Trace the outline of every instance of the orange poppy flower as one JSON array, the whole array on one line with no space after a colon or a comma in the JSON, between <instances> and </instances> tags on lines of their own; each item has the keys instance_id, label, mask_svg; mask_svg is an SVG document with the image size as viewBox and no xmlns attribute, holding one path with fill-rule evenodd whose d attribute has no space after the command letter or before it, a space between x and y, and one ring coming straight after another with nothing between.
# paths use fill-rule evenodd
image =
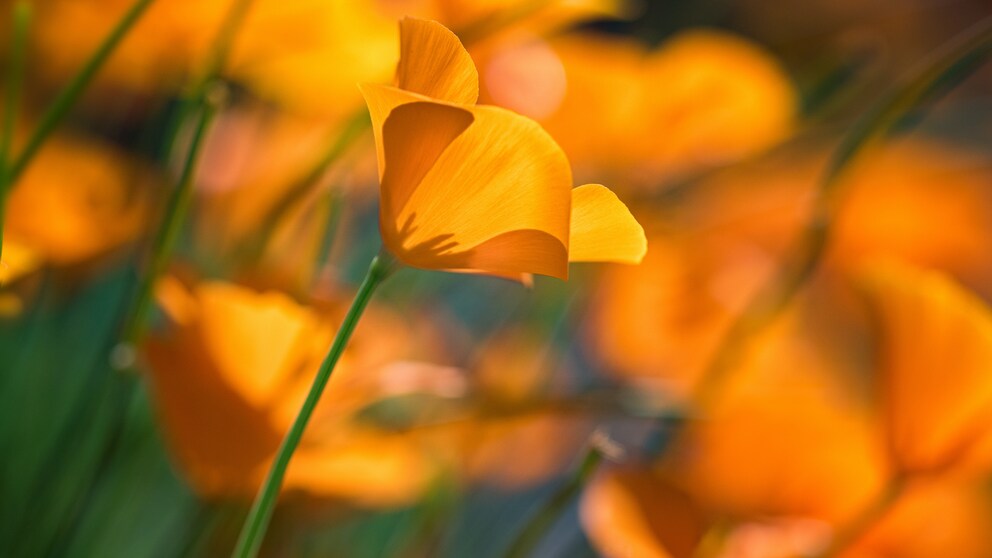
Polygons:
<instances>
[{"instance_id":1,"label":"orange poppy flower","mask_svg":"<svg viewBox=\"0 0 992 558\"><path fill-rule=\"evenodd\" d=\"M765 253L742 246L723 246L703 237L673 232L669 234L652 234L650 240L652 248L640 266L617 266L607 270L600 279L592 306L593 318L588 332L589 342L595 349L605 371L681 401L690 397L708 362L734 317L775 268Z\"/></svg>"},{"instance_id":2,"label":"orange poppy flower","mask_svg":"<svg viewBox=\"0 0 992 558\"><path fill-rule=\"evenodd\" d=\"M688 193L677 213L642 220L648 230L651 249L640 266L612 266L600 277L588 338L607 370L629 379L655 381L671 393L683 395L692 388L732 320L754 294L796 249L796 236L808 220L811 193L827 161L825 150L791 149L715 173ZM812 300L829 300L828 305L812 312L811 320L851 326L829 331L840 342L860 336L868 326L857 298L850 288L849 273L878 258L891 258L945 271L985 296L992 295L992 265L985 255L992 240L992 198L986 186L992 178L987 160L954 144L908 137L876 148L845 174L841 207L834 225L827 256L814 280L807 285Z\"/></svg>"},{"instance_id":3,"label":"orange poppy flower","mask_svg":"<svg viewBox=\"0 0 992 558\"><path fill-rule=\"evenodd\" d=\"M788 314L754 342L752 350L741 357L741 363L708 408L700 410L701 419L689 422L664 464L667 473L708 508L732 515L799 515L836 524L855 516L885 487L889 472L868 405L857 399L855 390L843 378L846 371L836 354L815 343L795 313Z\"/></svg>"},{"instance_id":4,"label":"orange poppy flower","mask_svg":"<svg viewBox=\"0 0 992 558\"><path fill-rule=\"evenodd\" d=\"M889 262L871 267L864 282L869 299L878 316L880 329L879 372L880 390L892 456L899 467L909 473L933 473L964 465L989 435L992 406L992 314L982 301L943 275Z\"/></svg>"},{"instance_id":5,"label":"orange poppy flower","mask_svg":"<svg viewBox=\"0 0 992 558\"><path fill-rule=\"evenodd\" d=\"M695 29L678 34L652 52L635 40L575 32L547 40L533 38L479 53L472 49L483 74L483 99L529 116L541 123L575 163L578 176L607 177L620 188L658 188L674 178L753 155L785 139L794 130L798 96L788 76L773 57L757 45L728 33Z\"/></svg>"},{"instance_id":6,"label":"orange poppy flower","mask_svg":"<svg viewBox=\"0 0 992 558\"><path fill-rule=\"evenodd\" d=\"M401 22L401 58L397 73L399 87L364 85L362 89L370 109L377 145L381 189L380 228L385 246L402 262L420 268L475 271L516 276L533 272L566 279L568 261L594 261L639 262L647 249L643 230L613 193L601 185L587 185L572 189L569 163L555 142L534 122L504 109L473 105L478 97L478 75L473 62L455 35L438 23L407 18Z\"/></svg>"},{"instance_id":7,"label":"orange poppy flower","mask_svg":"<svg viewBox=\"0 0 992 558\"><path fill-rule=\"evenodd\" d=\"M304 307L278 292L259 292L223 282L202 283L189 290L171 277L160 282L159 300L176 327L149 340L147 348L153 391L166 434L180 465L196 489L206 497L252 498L295 415L339 321L341 308L329 314ZM417 339L398 317L373 307L366 315L328 388L327 405L320 405L287 474L286 488L320 497L337 498L365 506L393 506L415 501L429 485L436 471L416 437L387 432L353 418L354 413L379 398L390 384L387 364L399 357L432 357L438 346L425 327L419 330Z\"/></svg>"},{"instance_id":8,"label":"orange poppy flower","mask_svg":"<svg viewBox=\"0 0 992 558\"><path fill-rule=\"evenodd\" d=\"M992 267L985 255L992 238L992 198L986 185L992 180L992 165L983 154L960 144L913 135L894 140L867 152L843 177L841 205L835 221L824 271L857 272L865 263L882 258L892 258L948 272L972 288L987 290L992 281ZM687 209L695 229L709 236L719 236L778 258L792 250L798 229L807 222L811 197L828 163L829 151L820 147L798 147L716 173L701 184Z\"/></svg>"},{"instance_id":9,"label":"orange poppy flower","mask_svg":"<svg viewBox=\"0 0 992 558\"><path fill-rule=\"evenodd\" d=\"M580 517L584 530L594 547L607 558L679 558L693 556L694 549L698 546L706 530L707 518L689 497L647 470L639 467L607 469L599 473L585 490L580 503Z\"/></svg>"},{"instance_id":10,"label":"orange poppy flower","mask_svg":"<svg viewBox=\"0 0 992 558\"><path fill-rule=\"evenodd\" d=\"M21 243L4 239L3 244L2 259L0 259L0 288L33 271L41 263L38 254L26 246Z\"/></svg>"},{"instance_id":11,"label":"orange poppy flower","mask_svg":"<svg viewBox=\"0 0 992 558\"><path fill-rule=\"evenodd\" d=\"M839 558L875 558L883 556L905 558L929 558L935 556L953 556L957 558L982 558L992 555L992 540L987 536L992 522L992 510L985 486L981 483L942 479L913 483L873 525L846 550L839 554Z\"/></svg>"},{"instance_id":12,"label":"orange poppy flower","mask_svg":"<svg viewBox=\"0 0 992 558\"><path fill-rule=\"evenodd\" d=\"M702 555L717 558L795 558L801 556L820 556L829 546L837 533L831 524L803 515L755 515L719 518L703 510L690 498L644 468L629 467L608 469L594 479L583 494L580 511L582 526L594 548L607 558L689 558ZM895 502L891 510L869 525L863 535L837 555L843 558L876 558L882 556L909 558L944 556L975 558L987 556L992 549L986 533L992 520L992 511L981 487L966 483L938 482L914 486Z\"/></svg>"},{"instance_id":13,"label":"orange poppy flower","mask_svg":"<svg viewBox=\"0 0 992 558\"><path fill-rule=\"evenodd\" d=\"M148 213L148 194L144 189L150 173L116 150L93 139L62 135L49 140L9 194L4 234L4 259L10 273L28 263L48 263L60 266L73 265L110 252L134 238L144 226Z\"/></svg>"}]
</instances>

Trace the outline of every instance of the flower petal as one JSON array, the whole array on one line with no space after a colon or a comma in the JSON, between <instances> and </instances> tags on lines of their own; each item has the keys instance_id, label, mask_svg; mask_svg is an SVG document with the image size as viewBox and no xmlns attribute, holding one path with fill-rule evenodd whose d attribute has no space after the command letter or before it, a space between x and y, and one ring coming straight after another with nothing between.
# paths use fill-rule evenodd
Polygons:
<instances>
[{"instance_id":1,"label":"flower petal","mask_svg":"<svg viewBox=\"0 0 992 558\"><path fill-rule=\"evenodd\" d=\"M905 471L930 472L958 464L979 437L987 432L992 409L992 315L979 299L940 274L894 264L884 264L868 271L866 283L869 299L879 315L883 338L880 353L880 373L891 447L896 461Z\"/></svg>"},{"instance_id":2,"label":"flower petal","mask_svg":"<svg viewBox=\"0 0 992 558\"><path fill-rule=\"evenodd\" d=\"M497 107L459 107L442 103L418 101L394 107L383 126L383 152L385 164L382 185L384 203L381 214L381 227L386 245L406 264L433 269L471 269L501 274L536 273L567 278L567 248L571 200L571 172L566 158L552 139L535 122Z\"/></svg>"},{"instance_id":3,"label":"flower petal","mask_svg":"<svg viewBox=\"0 0 992 558\"><path fill-rule=\"evenodd\" d=\"M3 250L0 259L0 288L17 279L32 272L41 265L41 256L29 247L8 238L3 241Z\"/></svg>"},{"instance_id":4,"label":"flower petal","mask_svg":"<svg viewBox=\"0 0 992 558\"><path fill-rule=\"evenodd\" d=\"M633 556L659 558L690 555L701 539L704 528L702 515L685 495L663 482L648 470L633 468L617 469L606 469L594 478L584 492L580 506L580 519L585 532L593 546L605 557L616 558Z\"/></svg>"},{"instance_id":5,"label":"flower petal","mask_svg":"<svg viewBox=\"0 0 992 558\"><path fill-rule=\"evenodd\" d=\"M318 441L310 440L306 450L296 454L287 471L285 485L287 489L299 489L312 494L328 497L344 498L349 502L371 508L404 506L416 501L425 493L436 471L424 457L416 439L408 436L396 435L341 424L339 431L347 436L326 437Z\"/></svg>"},{"instance_id":6,"label":"flower petal","mask_svg":"<svg viewBox=\"0 0 992 558\"><path fill-rule=\"evenodd\" d=\"M643 229L627 208L612 191L601 185L595 184L587 184L572 190L572 202L569 247L569 262L605 261L635 264L640 263L647 251L647 242Z\"/></svg>"},{"instance_id":7,"label":"flower petal","mask_svg":"<svg viewBox=\"0 0 992 558\"><path fill-rule=\"evenodd\" d=\"M397 71L397 85L402 89L436 99L455 103L473 105L477 102L479 94L479 76L473 60L456 35L438 22L407 17L400 22L401 55Z\"/></svg>"},{"instance_id":8,"label":"flower petal","mask_svg":"<svg viewBox=\"0 0 992 558\"><path fill-rule=\"evenodd\" d=\"M394 108L400 105L421 100L427 100L427 98L404 91L394 87L375 84L360 84L359 88L365 99L370 115L376 146L379 176L382 180L384 169L384 152L382 138L382 130L384 122Z\"/></svg>"},{"instance_id":9,"label":"flower petal","mask_svg":"<svg viewBox=\"0 0 992 558\"><path fill-rule=\"evenodd\" d=\"M401 114L387 121L388 135L384 135L383 155L387 158L381 179L380 209L383 224L389 223L406 205L414 191L450 144L471 125L474 119L470 111L446 105L434 103L417 103L400 110ZM390 248L397 248L402 239L397 239L395 227L382 226L383 239Z\"/></svg>"}]
</instances>

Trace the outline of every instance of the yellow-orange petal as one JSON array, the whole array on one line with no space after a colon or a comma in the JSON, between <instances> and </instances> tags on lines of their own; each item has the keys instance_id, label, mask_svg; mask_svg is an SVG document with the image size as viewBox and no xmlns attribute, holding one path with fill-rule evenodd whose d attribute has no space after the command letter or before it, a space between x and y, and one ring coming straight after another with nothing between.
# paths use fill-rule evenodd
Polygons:
<instances>
[{"instance_id":1,"label":"yellow-orange petal","mask_svg":"<svg viewBox=\"0 0 992 558\"><path fill-rule=\"evenodd\" d=\"M569 261L576 262L603 261L636 264L641 262L647 250L647 243L644 230L620 199L606 187L598 184L587 184L572 190L572 201L569 243Z\"/></svg>"},{"instance_id":2,"label":"yellow-orange petal","mask_svg":"<svg viewBox=\"0 0 992 558\"><path fill-rule=\"evenodd\" d=\"M772 55L753 43L729 33L707 30L689 30L674 37L648 59L644 84L648 91L664 92L650 95L646 115L640 116L646 127L641 130L650 134L655 130L666 129L665 141L645 141L642 147L646 155L666 169L684 169L688 167L731 161L762 150L785 138L794 126L797 102L795 88L784 70Z\"/></svg>"},{"instance_id":3,"label":"yellow-orange petal","mask_svg":"<svg viewBox=\"0 0 992 558\"><path fill-rule=\"evenodd\" d=\"M393 108L382 129L384 169L381 186L384 203L380 214L384 243L402 261L416 267L451 270L460 269L506 274L534 273L567 278L567 249L571 202L571 172L567 159L553 140L536 122L497 107L463 107L419 100ZM441 150L442 139L451 138L450 143Z\"/></svg>"},{"instance_id":4,"label":"yellow-orange petal","mask_svg":"<svg viewBox=\"0 0 992 558\"><path fill-rule=\"evenodd\" d=\"M924 271L900 264L888 263L875 266L866 273L865 283L870 302L878 313L882 339L879 358L881 388L891 450L898 465L906 471L929 472L956 465L988 429L992 410L992 315L979 299L939 273Z\"/></svg>"},{"instance_id":5,"label":"yellow-orange petal","mask_svg":"<svg viewBox=\"0 0 992 558\"><path fill-rule=\"evenodd\" d=\"M397 73L397 85L402 89L436 99L454 103L474 105L479 97L479 77L474 62L456 35L438 22L407 17L400 22L401 53Z\"/></svg>"},{"instance_id":6,"label":"yellow-orange petal","mask_svg":"<svg viewBox=\"0 0 992 558\"><path fill-rule=\"evenodd\" d=\"M211 282L198 286L201 307L200 328L204 345L210 349L221 373L230 376L226 379L245 399L256 405L265 405L274 391L286 378L289 357L304 343L323 329L313 314L282 293L275 292L257 293L239 286L220 282ZM257 336L259 331L268 331L264 343L246 344L239 341Z\"/></svg>"},{"instance_id":7,"label":"yellow-orange petal","mask_svg":"<svg viewBox=\"0 0 992 558\"><path fill-rule=\"evenodd\" d=\"M958 479L940 478L914 482L883 516L878 518L848 550L840 554L840 558L896 557L903 558L929 558L937 556L952 556L956 558L982 558L992 555L992 540L988 536L988 527L992 518L992 512L986 488L979 484Z\"/></svg>"},{"instance_id":8,"label":"yellow-orange petal","mask_svg":"<svg viewBox=\"0 0 992 558\"><path fill-rule=\"evenodd\" d=\"M407 103L428 100L428 98L405 91L394 87L377 84L359 84L359 88L365 100L369 110L376 147L379 176L381 181L384 171L384 154L382 136L382 128L387 118L394 108Z\"/></svg>"},{"instance_id":9,"label":"yellow-orange petal","mask_svg":"<svg viewBox=\"0 0 992 558\"><path fill-rule=\"evenodd\" d=\"M686 496L656 478L647 470L627 469L623 470L609 470L598 475L585 490L580 505L580 517L583 528L593 546L606 558L638 557L643 558L662 558L691 556L703 533L703 519Z\"/></svg>"},{"instance_id":10,"label":"yellow-orange petal","mask_svg":"<svg viewBox=\"0 0 992 558\"><path fill-rule=\"evenodd\" d=\"M17 242L9 240L4 240L3 245L2 258L0 258L0 287L5 285L35 270L41 263L39 254L32 250L27 246Z\"/></svg>"},{"instance_id":11,"label":"yellow-orange petal","mask_svg":"<svg viewBox=\"0 0 992 558\"><path fill-rule=\"evenodd\" d=\"M474 117L469 111L441 104L431 103L420 103L415 106L410 105L388 123L389 135L384 137L383 155L396 154L388 159L381 178L380 206L383 216L395 216L406 206L414 192L450 144L472 124ZM383 227L384 236L394 234L396 229ZM389 241L397 240L390 237Z\"/></svg>"},{"instance_id":12,"label":"yellow-orange petal","mask_svg":"<svg viewBox=\"0 0 992 558\"><path fill-rule=\"evenodd\" d=\"M414 502L426 492L435 472L425 457L415 438L342 425L338 425L338 430L345 434L329 443L310 444L295 456L288 469L285 484L286 489L299 489L312 494L340 498L368 507L385 507L406 505Z\"/></svg>"}]
</instances>

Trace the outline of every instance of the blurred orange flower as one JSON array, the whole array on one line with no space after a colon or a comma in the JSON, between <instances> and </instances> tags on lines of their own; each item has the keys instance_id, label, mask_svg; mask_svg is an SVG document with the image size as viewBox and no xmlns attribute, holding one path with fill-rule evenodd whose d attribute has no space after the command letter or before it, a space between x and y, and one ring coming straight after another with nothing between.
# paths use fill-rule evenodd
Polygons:
<instances>
[{"instance_id":1,"label":"blurred orange flower","mask_svg":"<svg viewBox=\"0 0 992 558\"><path fill-rule=\"evenodd\" d=\"M690 498L645 469L628 467L607 469L587 487L581 502L581 523L594 547L607 558L689 558L702 555L718 558L791 558L822 555L836 535L830 524L802 515L773 516L761 515L720 519L699 508ZM980 558L992 551L986 532L992 513L987 497L978 485L942 482L916 485L896 502L891 510L869 526L865 534L837 555L843 558L875 558L879 557L922 558L945 555L966 558Z\"/></svg>"},{"instance_id":2,"label":"blurred orange flower","mask_svg":"<svg viewBox=\"0 0 992 558\"><path fill-rule=\"evenodd\" d=\"M833 231L826 266L845 275L856 272L867 262L887 257L946 271L973 288L986 290L992 282L992 265L984 255L992 239L992 196L986 186L992 178L992 163L987 156L956 143L912 136L889 142L865 154L844 174L842 200ZM695 230L764 252L776 258L795 247L793 243L799 227L807 221L810 200L828 162L827 149L799 147L717 173L701 183L686 212Z\"/></svg>"},{"instance_id":3,"label":"blurred orange flower","mask_svg":"<svg viewBox=\"0 0 992 558\"><path fill-rule=\"evenodd\" d=\"M845 370L845 360L816 342L812 332L803 327L800 313L789 313L756 340L750 350L735 367L732 376L707 408L698 410L699 420L690 420L664 462L665 472L709 510L736 517L759 516L801 516L832 524L842 524L863 510L885 487L890 473L870 408L859 395L852 380L855 370Z\"/></svg>"},{"instance_id":4,"label":"blurred orange flower","mask_svg":"<svg viewBox=\"0 0 992 558\"><path fill-rule=\"evenodd\" d=\"M814 344L814 337L795 331L795 316L788 316L758 340L737 375L708 409L688 418L689 423L663 462L608 468L586 488L581 507L582 524L594 546L607 557L631 556L749 558L793 558L797 556L821 556L851 525L859 529L847 547L835 549L845 558L886 556L917 557L945 555L976 557L987 555L992 548L985 535L992 510L987 496L976 482L946 478L922 481L912 479L890 508L860 523L860 518L888 488L890 471L881 434L851 375L831 367L835 357ZM918 418L920 425L935 416L923 412ZM917 390L915 398L923 400L929 392Z\"/></svg>"},{"instance_id":5,"label":"blurred orange flower","mask_svg":"<svg viewBox=\"0 0 992 558\"><path fill-rule=\"evenodd\" d=\"M18 270L23 273L29 265L45 263L58 266L78 264L108 253L135 238L144 226L149 213L148 170L130 160L113 148L94 139L62 135L49 140L9 195L4 235L4 261L9 273Z\"/></svg>"},{"instance_id":6,"label":"blurred orange flower","mask_svg":"<svg viewBox=\"0 0 992 558\"><path fill-rule=\"evenodd\" d=\"M795 126L797 95L791 81L772 56L751 43L727 33L705 30L683 31L651 53L634 40L576 33L545 41L536 38L477 56L483 72L483 99L537 119L576 164L577 175L607 179L624 188L657 188L680 175L737 160L761 151L785 139Z\"/></svg>"},{"instance_id":7,"label":"blurred orange flower","mask_svg":"<svg viewBox=\"0 0 992 558\"><path fill-rule=\"evenodd\" d=\"M691 391L734 316L795 249L797 234L808 218L811 195L827 160L823 149L788 149L771 156L717 172L688 192L681 204L665 212L662 218L642 214L653 247L640 266L614 266L604 270L595 298L587 336L607 371L629 380L655 384L679 399ZM987 187L992 171L987 159L953 144L910 137L884 146L868 154L845 175L842 201L824 264L808 286L811 302L828 301L811 319L845 323L845 328L833 328L831 335L854 337L869 327L850 288L849 277L867 263L885 257L945 271L985 295L992 295L992 261L985 257L992 242L992 195Z\"/></svg>"},{"instance_id":8,"label":"blurred orange flower","mask_svg":"<svg viewBox=\"0 0 992 558\"><path fill-rule=\"evenodd\" d=\"M2 259L0 259L0 287L6 286L8 283L12 282L36 269L40 263L40 259L37 253L36 253L26 246L14 241L11 241L5 238L3 244Z\"/></svg>"},{"instance_id":9,"label":"blurred orange flower","mask_svg":"<svg viewBox=\"0 0 992 558\"><path fill-rule=\"evenodd\" d=\"M935 473L963 465L992 432L992 377L988 374L992 363L992 314L982 301L941 274L891 263L874 265L868 272L864 283L869 300L877 313L881 340L879 352L879 388L893 459L899 468L909 474ZM986 470L992 463L986 455L982 467Z\"/></svg>"},{"instance_id":10,"label":"blurred orange flower","mask_svg":"<svg viewBox=\"0 0 992 558\"><path fill-rule=\"evenodd\" d=\"M206 496L252 498L306 394L313 371L318 368L343 307L326 314L307 308L276 292L259 293L229 283L203 283L190 290L168 277L159 287L159 300L176 327L149 340L147 351L157 405L177 459L197 490ZM381 375L385 365L400 357L432 357L437 345L426 328L420 326L418 336L393 314L373 308L366 314L328 387L327 405L320 405L286 476L286 488L317 496L339 498L365 506L393 506L415 501L428 486L437 470L415 437L390 433L352 419L353 413L388 392L389 380Z\"/></svg>"},{"instance_id":11,"label":"blurred orange flower","mask_svg":"<svg viewBox=\"0 0 992 558\"><path fill-rule=\"evenodd\" d=\"M452 270L474 270L503 275L538 273L566 279L568 261L640 261L647 247L642 230L618 198L601 185L588 185L573 189L568 161L553 140L534 122L500 108L474 105L478 95L478 75L470 57L453 34L436 22L408 19L401 21L402 57L397 71L399 88L371 84L362 87L371 111L378 149L381 190L380 226L385 246L403 262L416 267Z\"/></svg>"},{"instance_id":12,"label":"blurred orange flower","mask_svg":"<svg viewBox=\"0 0 992 558\"><path fill-rule=\"evenodd\" d=\"M647 470L634 467L626 468L608 468L597 475L584 491L580 506L580 516L585 532L594 546L606 558L687 558L692 556L706 531L707 519L701 511L686 495Z\"/></svg>"},{"instance_id":13,"label":"blurred orange flower","mask_svg":"<svg viewBox=\"0 0 992 558\"><path fill-rule=\"evenodd\" d=\"M630 14L633 8L632 2L625 0L555 0L535 2L531 0L428 0L418 2L423 6L414 12L422 17L440 21L459 35L478 35L480 30L500 26L504 28L517 29L523 28L533 33L548 32L580 20L601 17L622 17Z\"/></svg>"},{"instance_id":14,"label":"blurred orange flower","mask_svg":"<svg viewBox=\"0 0 992 558\"><path fill-rule=\"evenodd\" d=\"M903 496L845 551L838 554L839 558L876 558L882 556L904 558L930 558L936 556L951 556L963 558L980 558L992 555L992 542L987 535L992 518L992 509L986 487L981 483L940 480L917 482L907 489Z\"/></svg>"},{"instance_id":15,"label":"blurred orange flower","mask_svg":"<svg viewBox=\"0 0 992 558\"><path fill-rule=\"evenodd\" d=\"M252 92L295 113L311 115L330 122L337 122L361 106L361 98L353 85L358 82L381 82L389 79L395 67L398 43L395 19L410 14L441 21L465 33L480 35L507 28L543 33L579 20L624 13L626 3L619 0L560 0L552 2L531 2L527 0L489 0L485 2L446 0L253 0L234 40L224 75L248 86ZM154 3L101 71L94 88L102 91L131 92L147 95L163 90L174 92L202 65L234 0L172 0ZM131 3L125 0L52 0L38 5L37 31L32 38L46 63L39 68L47 79L58 82L75 73ZM111 96L92 96L95 103ZM495 22L495 29L483 28Z\"/></svg>"},{"instance_id":16,"label":"blurred orange flower","mask_svg":"<svg viewBox=\"0 0 992 558\"><path fill-rule=\"evenodd\" d=\"M592 306L593 317L586 334L607 372L677 400L684 400L690 396L734 315L740 311L750 296L770 277L774 267L764 253L737 245L724 249L693 235L672 231L650 235L651 248L642 264L636 267L614 266L605 270L600 279Z\"/></svg>"}]
</instances>

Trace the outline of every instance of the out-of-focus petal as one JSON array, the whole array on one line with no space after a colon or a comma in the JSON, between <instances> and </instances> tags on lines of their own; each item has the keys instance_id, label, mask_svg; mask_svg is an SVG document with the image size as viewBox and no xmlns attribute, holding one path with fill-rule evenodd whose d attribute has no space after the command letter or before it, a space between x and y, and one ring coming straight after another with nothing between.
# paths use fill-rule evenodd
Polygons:
<instances>
[{"instance_id":1,"label":"out-of-focus petal","mask_svg":"<svg viewBox=\"0 0 992 558\"><path fill-rule=\"evenodd\" d=\"M656 142L646 142L650 148L661 147L653 154L669 166L682 167L726 162L765 148L784 138L792 130L797 103L795 88L784 71L771 55L755 44L727 33L697 30L678 35L666 43L649 61L648 90L656 93L647 120L655 134L662 130L665 138Z\"/></svg>"},{"instance_id":2,"label":"out-of-focus petal","mask_svg":"<svg viewBox=\"0 0 992 558\"><path fill-rule=\"evenodd\" d=\"M704 533L704 520L685 495L655 477L648 470L626 469L613 469L600 473L587 487L580 503L580 518L585 532L596 549L608 558L689 558Z\"/></svg>"},{"instance_id":3,"label":"out-of-focus petal","mask_svg":"<svg viewBox=\"0 0 992 558\"><path fill-rule=\"evenodd\" d=\"M145 190L149 176L148 170L130 161L119 151L92 138L61 135L48 140L17 185L8 193L4 240L24 245L47 262L57 265L77 264L110 252L134 238L147 222L149 196Z\"/></svg>"},{"instance_id":4,"label":"out-of-focus petal","mask_svg":"<svg viewBox=\"0 0 992 558\"><path fill-rule=\"evenodd\" d=\"M437 22L406 17L400 23L401 54L397 72L397 84L399 88L436 99L461 104L475 104L479 95L479 76L473 60L455 34Z\"/></svg>"},{"instance_id":5,"label":"out-of-focus petal","mask_svg":"<svg viewBox=\"0 0 992 558\"><path fill-rule=\"evenodd\" d=\"M726 33L698 30L681 33L652 52L636 41L587 34L570 33L548 41L556 60L546 54L529 59L541 43L493 54L491 70L482 60L485 96L519 110L541 109L530 114L541 122L574 162L579 180L589 177L608 181L615 189L658 188L679 176L733 161L762 151L786 138L793 128L798 104L795 88L774 58L755 44ZM512 88L547 102L536 103L524 96L520 102L503 92ZM563 67L564 95L549 95L556 90L556 67ZM537 65L548 67L546 71L523 71ZM523 83L506 83L506 76L518 77Z\"/></svg>"},{"instance_id":6,"label":"out-of-focus petal","mask_svg":"<svg viewBox=\"0 0 992 558\"><path fill-rule=\"evenodd\" d=\"M732 320L761 285L767 281L774 267L767 254L744 243L730 247L714 246L713 240L703 236L674 231L669 234L651 234L650 249L639 266L611 266L601 276L593 306L590 338L605 371L663 392L669 397L679 399L689 397Z\"/></svg>"},{"instance_id":7,"label":"out-of-focus petal","mask_svg":"<svg viewBox=\"0 0 992 558\"><path fill-rule=\"evenodd\" d=\"M5 240L3 242L2 260L0 258L0 288L11 282L35 270L41 263L41 258L38 254L26 246L15 241Z\"/></svg>"},{"instance_id":8,"label":"out-of-focus petal","mask_svg":"<svg viewBox=\"0 0 992 558\"><path fill-rule=\"evenodd\" d=\"M708 408L703 419L691 422L666 463L688 492L711 509L736 516L768 515L803 516L837 524L863 510L884 486L889 475L884 453L867 405L856 399L852 385L841 381L845 373L832 353L810 342L799 327L798 315L788 314L754 342L752 351L741 359L741 365Z\"/></svg>"},{"instance_id":9,"label":"out-of-focus petal","mask_svg":"<svg viewBox=\"0 0 992 558\"><path fill-rule=\"evenodd\" d=\"M567 161L555 142L533 121L496 107L457 107L440 103L416 102L394 108L383 127L385 169L382 182L383 198L391 200L384 206L380 224L386 244L404 262L417 267L440 269L475 269L505 274L538 273L561 278L567 277L567 248L570 212L571 172ZM472 122L439 153L440 139L451 136L468 122ZM391 168L417 170L408 174L392 173Z\"/></svg>"},{"instance_id":10,"label":"out-of-focus petal","mask_svg":"<svg viewBox=\"0 0 992 558\"><path fill-rule=\"evenodd\" d=\"M199 327L203 342L208 349L220 372L231 386L254 405L263 406L270 403L274 393L278 393L294 366L301 366L300 349L309 338L326 337L328 326L319 323L311 312L281 293L273 292L258 293L229 283L212 282L199 285L198 295L201 311ZM265 343L244 343L246 339L257 338L259 332L268 329Z\"/></svg>"},{"instance_id":11,"label":"out-of-focus petal","mask_svg":"<svg viewBox=\"0 0 992 558\"><path fill-rule=\"evenodd\" d=\"M340 442L332 438L328 444L310 444L295 456L287 471L285 485L287 489L299 488L314 494L340 498L370 507L401 506L414 501L427 490L435 472L424 458L423 452L413 437L350 429Z\"/></svg>"},{"instance_id":12,"label":"out-of-focus petal","mask_svg":"<svg viewBox=\"0 0 992 558\"><path fill-rule=\"evenodd\" d=\"M572 212L569 242L569 261L576 262L603 261L636 264L642 260L647 250L647 243L644 230L614 193L602 185L590 184L573 189L572 194Z\"/></svg>"},{"instance_id":13,"label":"out-of-focus petal","mask_svg":"<svg viewBox=\"0 0 992 558\"><path fill-rule=\"evenodd\" d=\"M456 31L475 35L480 29L492 31L506 30L510 33L526 31L538 34L548 33L585 20L604 18L628 17L635 11L634 3L628 0L555 0L535 2L531 0L433 0L439 19Z\"/></svg>"},{"instance_id":14,"label":"out-of-focus petal","mask_svg":"<svg viewBox=\"0 0 992 558\"><path fill-rule=\"evenodd\" d=\"M920 482L909 487L905 494L847 551L840 554L840 558L875 558L883 556L905 558L930 558L936 556L953 556L957 558L982 558L992 555L992 540L988 536L988 527L992 521L992 513L986 487L980 484L945 480Z\"/></svg>"},{"instance_id":15,"label":"out-of-focus petal","mask_svg":"<svg viewBox=\"0 0 992 558\"><path fill-rule=\"evenodd\" d=\"M332 325L341 317L300 305L278 292L259 292L222 282L201 283L190 290L171 279L162 282L158 293L174 327L151 338L146 347L156 405L170 446L195 489L207 497L249 498L257 491L283 436L294 419L334 333ZM376 372L398 357L434 356L428 327L415 341L407 323L374 306L369 308L317 409L287 474L287 488L319 497L341 499L368 506L391 506L415 500L427 486L436 471L417 438L397 435L352 421L353 413L377 400L386 390Z\"/></svg>"},{"instance_id":16,"label":"out-of-focus petal","mask_svg":"<svg viewBox=\"0 0 992 558\"><path fill-rule=\"evenodd\" d=\"M879 358L880 389L893 457L902 469L912 472L932 472L959 464L979 438L988 432L992 408L992 316L982 301L939 273L925 271L894 263L875 265L867 271L864 282L869 299L878 315L882 342Z\"/></svg>"}]
</instances>

